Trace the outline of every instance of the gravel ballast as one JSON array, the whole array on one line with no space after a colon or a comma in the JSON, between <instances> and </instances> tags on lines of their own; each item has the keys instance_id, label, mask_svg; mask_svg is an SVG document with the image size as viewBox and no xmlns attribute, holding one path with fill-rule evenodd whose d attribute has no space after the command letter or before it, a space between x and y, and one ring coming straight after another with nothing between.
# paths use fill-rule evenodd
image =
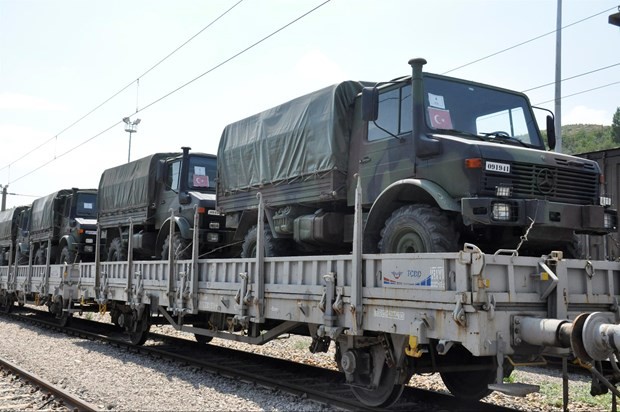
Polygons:
<instances>
[{"instance_id":1,"label":"gravel ballast","mask_svg":"<svg viewBox=\"0 0 620 412\"><path fill-rule=\"evenodd\" d=\"M170 410L199 411L241 410L302 411L327 410L325 406L311 401L215 375L189 367L118 349L107 344L78 338L0 317L0 356L69 391L104 410L125 410L164 411ZM485 401L526 411L561 411L561 377L558 371L527 369L514 371L515 381L541 385L541 393L531 394L524 398L515 398L495 392L487 397ZM254 346L218 339L213 340L212 345L219 345L307 363L322 367L337 368L333 358L333 343L328 354L311 354L308 350L309 338L292 336L287 339L279 339L260 346ZM570 411L609 411L611 406L610 395L596 398L601 404L586 403L574 397L573 393L589 393L589 381L577 375L571 375L570 389L571 393ZM442 391L447 391L438 374L413 377L409 383L413 386ZM191 336L176 331L168 326L152 326L152 332Z\"/></svg>"}]
</instances>

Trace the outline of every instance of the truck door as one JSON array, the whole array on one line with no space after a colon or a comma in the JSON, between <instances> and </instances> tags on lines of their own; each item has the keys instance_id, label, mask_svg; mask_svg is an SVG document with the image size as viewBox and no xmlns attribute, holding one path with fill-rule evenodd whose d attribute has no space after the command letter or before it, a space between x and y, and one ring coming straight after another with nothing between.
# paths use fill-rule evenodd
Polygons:
<instances>
[{"instance_id":1,"label":"truck door","mask_svg":"<svg viewBox=\"0 0 620 412\"><path fill-rule=\"evenodd\" d=\"M178 196L180 185L181 159L177 159L166 163L166 180L164 185L159 189L158 198L159 203L157 207L155 225L158 230L170 215L170 208L174 208L178 207Z\"/></svg>"},{"instance_id":2,"label":"truck door","mask_svg":"<svg viewBox=\"0 0 620 412\"><path fill-rule=\"evenodd\" d=\"M376 122L368 122L367 133L361 133L361 139L359 153L359 173L361 180L364 204L372 203L381 192L390 184L403 178L412 177L414 173L412 160L413 152L412 127L412 108L411 85L399 85L381 90L379 98L379 116Z\"/></svg>"}]
</instances>

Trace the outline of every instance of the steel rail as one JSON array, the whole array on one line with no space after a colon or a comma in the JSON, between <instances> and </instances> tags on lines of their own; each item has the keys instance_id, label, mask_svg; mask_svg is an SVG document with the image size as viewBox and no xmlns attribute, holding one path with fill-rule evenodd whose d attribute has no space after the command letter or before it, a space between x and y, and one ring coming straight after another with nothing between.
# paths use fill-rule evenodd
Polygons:
<instances>
[{"instance_id":1,"label":"steel rail","mask_svg":"<svg viewBox=\"0 0 620 412\"><path fill-rule=\"evenodd\" d=\"M66 407L72 410L77 410L81 412L94 412L100 410L99 408L69 393L47 381L29 372L5 359L0 358L0 367L8 370L29 382L33 385L52 395L63 402Z\"/></svg>"}]
</instances>

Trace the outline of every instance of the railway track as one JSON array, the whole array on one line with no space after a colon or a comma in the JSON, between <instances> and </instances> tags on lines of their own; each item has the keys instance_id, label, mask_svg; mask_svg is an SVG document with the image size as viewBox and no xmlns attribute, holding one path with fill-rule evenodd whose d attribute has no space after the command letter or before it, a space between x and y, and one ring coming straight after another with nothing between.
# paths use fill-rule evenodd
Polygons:
<instances>
[{"instance_id":1,"label":"railway track","mask_svg":"<svg viewBox=\"0 0 620 412\"><path fill-rule=\"evenodd\" d=\"M64 411L75 411L86 412L97 411L97 408L85 401L34 375L5 359L0 358L0 411L25 411L29 410Z\"/></svg>"},{"instance_id":2,"label":"railway track","mask_svg":"<svg viewBox=\"0 0 620 412\"><path fill-rule=\"evenodd\" d=\"M378 409L368 408L358 402L344 381L344 375L336 371L213 345L206 346L190 340L152 333L146 346L136 347L127 342L126 336L113 325L79 319L72 319L72 327L62 329L45 313L19 311L11 315L15 318L49 328L61 329L66 333L86 339L105 341L112 345L134 352L138 352L159 359L165 359L180 363L185 366L202 370L219 375L312 400L326 407L357 411ZM406 387L400 400L389 410L400 411L430 411L436 410L473 411L510 411L515 409L504 408L482 402L464 403L449 395L414 388Z\"/></svg>"}]
</instances>

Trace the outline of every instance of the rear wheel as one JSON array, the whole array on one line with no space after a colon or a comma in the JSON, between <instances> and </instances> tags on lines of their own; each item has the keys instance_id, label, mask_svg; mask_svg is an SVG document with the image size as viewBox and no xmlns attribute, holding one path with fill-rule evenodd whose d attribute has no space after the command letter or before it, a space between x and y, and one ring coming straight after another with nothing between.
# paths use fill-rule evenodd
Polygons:
<instances>
[{"instance_id":1,"label":"rear wheel","mask_svg":"<svg viewBox=\"0 0 620 412\"><path fill-rule=\"evenodd\" d=\"M386 222L385 226L381 233L381 239L379 243L379 249L381 253L418 253L451 252L458 251L457 233L451 218L443 211L436 207L422 204L404 206L396 210Z\"/></svg>"},{"instance_id":2,"label":"rear wheel","mask_svg":"<svg viewBox=\"0 0 620 412\"><path fill-rule=\"evenodd\" d=\"M127 251L125 247L123 247L122 242L120 238L114 238L110 244L109 249L108 247L107 261L127 261Z\"/></svg>"},{"instance_id":3,"label":"rear wheel","mask_svg":"<svg viewBox=\"0 0 620 412\"><path fill-rule=\"evenodd\" d=\"M264 243L263 247L265 256L269 257L286 256L288 253L288 239L275 239L272 234L268 226L266 226L264 230ZM257 247L257 226L253 226L248 232L245 237L242 247L241 258L249 258L256 257Z\"/></svg>"},{"instance_id":4,"label":"rear wheel","mask_svg":"<svg viewBox=\"0 0 620 412\"><path fill-rule=\"evenodd\" d=\"M187 240L182 238L181 234L176 231L173 235L172 245L174 253L174 260L192 259L192 248L190 247L191 243ZM162 260L169 260L169 254L170 234L166 238L162 247L162 251L161 256Z\"/></svg>"}]
</instances>

